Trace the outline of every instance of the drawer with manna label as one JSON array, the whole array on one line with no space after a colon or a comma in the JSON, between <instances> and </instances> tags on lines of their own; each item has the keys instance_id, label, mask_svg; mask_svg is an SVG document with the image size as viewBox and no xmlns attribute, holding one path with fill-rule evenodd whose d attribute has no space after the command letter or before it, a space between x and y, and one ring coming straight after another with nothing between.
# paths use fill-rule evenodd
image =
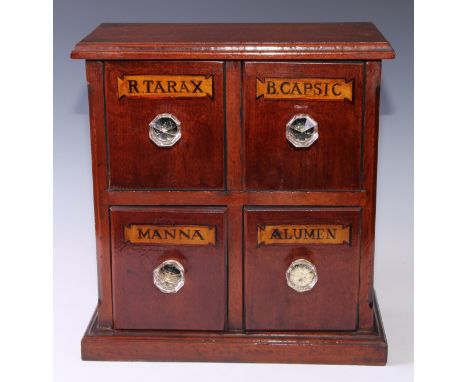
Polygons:
<instances>
[{"instance_id":1,"label":"drawer with manna label","mask_svg":"<svg viewBox=\"0 0 468 382\"><path fill-rule=\"evenodd\" d=\"M143 208L112 207L111 212L114 313L114 326L120 329L147 329L224 330L226 315L226 220L225 208Z\"/></svg>"}]
</instances>

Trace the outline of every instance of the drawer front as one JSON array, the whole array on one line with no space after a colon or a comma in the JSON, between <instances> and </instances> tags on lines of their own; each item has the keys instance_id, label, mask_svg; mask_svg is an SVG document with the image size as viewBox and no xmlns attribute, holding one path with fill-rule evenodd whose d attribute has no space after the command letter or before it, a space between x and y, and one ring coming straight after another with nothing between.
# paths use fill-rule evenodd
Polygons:
<instances>
[{"instance_id":1,"label":"drawer front","mask_svg":"<svg viewBox=\"0 0 468 382\"><path fill-rule=\"evenodd\" d=\"M245 160L244 167L246 189L279 190L313 190L318 189L333 190L356 189L360 188L362 132L363 65L358 63L270 63L247 62L244 67L244 90L245 124L244 140Z\"/></svg>"},{"instance_id":2,"label":"drawer front","mask_svg":"<svg viewBox=\"0 0 468 382\"><path fill-rule=\"evenodd\" d=\"M128 62L106 62L106 116L110 189L224 189L224 149L223 62Z\"/></svg>"},{"instance_id":3,"label":"drawer front","mask_svg":"<svg viewBox=\"0 0 468 382\"><path fill-rule=\"evenodd\" d=\"M224 330L226 319L226 214L224 208L139 208L111 207L112 246L112 279L114 327L118 329L193 330Z\"/></svg>"},{"instance_id":4,"label":"drawer front","mask_svg":"<svg viewBox=\"0 0 468 382\"><path fill-rule=\"evenodd\" d=\"M357 326L357 308L358 298L360 212L359 208L321 209L268 209L246 208L245 213L245 238L246 242L244 264L245 326L247 330L355 330Z\"/></svg>"}]
</instances>

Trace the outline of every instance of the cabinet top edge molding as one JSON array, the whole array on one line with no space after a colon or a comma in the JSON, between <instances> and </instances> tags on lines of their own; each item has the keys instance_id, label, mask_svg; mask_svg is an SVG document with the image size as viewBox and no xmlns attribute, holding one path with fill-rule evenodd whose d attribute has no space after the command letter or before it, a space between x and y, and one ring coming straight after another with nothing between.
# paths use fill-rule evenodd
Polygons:
<instances>
[{"instance_id":1,"label":"cabinet top edge molding","mask_svg":"<svg viewBox=\"0 0 468 382\"><path fill-rule=\"evenodd\" d=\"M395 51L373 23L349 23L175 23L104 23L79 42L71 53L71 58L95 60L148 59L227 59L240 60L247 59L330 60L378 60L395 58Z\"/></svg>"}]
</instances>

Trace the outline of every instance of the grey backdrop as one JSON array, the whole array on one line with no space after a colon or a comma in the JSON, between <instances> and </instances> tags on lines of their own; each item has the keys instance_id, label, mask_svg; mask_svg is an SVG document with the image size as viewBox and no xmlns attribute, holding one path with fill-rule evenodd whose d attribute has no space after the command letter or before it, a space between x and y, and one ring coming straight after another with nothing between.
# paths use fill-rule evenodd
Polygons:
<instances>
[{"instance_id":1,"label":"grey backdrop","mask_svg":"<svg viewBox=\"0 0 468 382\"><path fill-rule=\"evenodd\" d=\"M413 2L403 0L314 1L284 0L255 1L251 0L224 1L216 0L193 1L187 0L157 1L131 0L56 0L54 7L54 253L54 335L55 377L57 381L150 381L166 377L210 381L234 381L250 379L277 380L308 376L320 381L412 380L413 344ZM324 22L328 21L373 21L396 49L397 59L383 63L376 239L376 269L375 282L389 344L389 366L383 368L369 367L296 365L169 364L153 363L101 363L80 361L80 340L97 300L97 288L87 96L84 62L68 58L74 44L102 22Z\"/></svg>"}]
</instances>

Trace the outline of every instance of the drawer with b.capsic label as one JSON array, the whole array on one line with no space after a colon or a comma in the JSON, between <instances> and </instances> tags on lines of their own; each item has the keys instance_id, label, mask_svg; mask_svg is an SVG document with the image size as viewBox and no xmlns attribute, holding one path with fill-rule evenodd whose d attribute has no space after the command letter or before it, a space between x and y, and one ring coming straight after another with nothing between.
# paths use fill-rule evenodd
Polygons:
<instances>
[{"instance_id":1,"label":"drawer with b.capsic label","mask_svg":"<svg viewBox=\"0 0 468 382\"><path fill-rule=\"evenodd\" d=\"M245 62L244 79L245 126L244 139L245 161L245 184L247 189L274 190L346 190L359 189L361 184L363 109L363 63L317 63Z\"/></svg>"}]
</instances>

